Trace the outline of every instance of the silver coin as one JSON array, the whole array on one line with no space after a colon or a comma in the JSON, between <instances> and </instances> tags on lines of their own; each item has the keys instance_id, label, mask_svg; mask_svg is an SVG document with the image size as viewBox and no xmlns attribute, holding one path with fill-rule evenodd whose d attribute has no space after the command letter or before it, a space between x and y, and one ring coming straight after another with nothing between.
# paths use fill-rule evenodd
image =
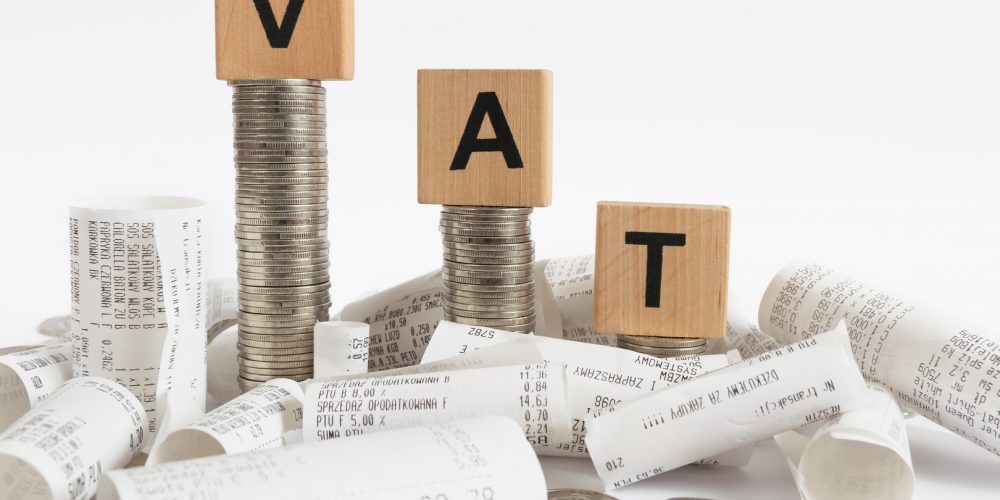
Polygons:
<instances>
[{"instance_id":1,"label":"silver coin","mask_svg":"<svg viewBox=\"0 0 1000 500\"><path fill-rule=\"evenodd\" d=\"M512 215L461 214L442 212L440 216L441 221L451 221L473 223L489 222L494 223L501 222L530 222L530 215Z\"/></svg>"},{"instance_id":2,"label":"silver coin","mask_svg":"<svg viewBox=\"0 0 1000 500\"><path fill-rule=\"evenodd\" d=\"M443 241L443 245L448 251L457 252L467 252L497 254L509 254L513 253L523 255L534 251L534 243L530 241L518 243L496 244L483 244L463 242Z\"/></svg>"},{"instance_id":3,"label":"silver coin","mask_svg":"<svg viewBox=\"0 0 1000 500\"><path fill-rule=\"evenodd\" d=\"M241 374L239 376L239 382L242 384L251 384L255 383L260 384L265 383L276 378L282 378L300 382L308 380L312 378L312 374L306 375L284 375L279 377L275 376L260 376L252 374ZM254 387L251 385L241 385L241 387Z\"/></svg>"},{"instance_id":4,"label":"silver coin","mask_svg":"<svg viewBox=\"0 0 1000 500\"><path fill-rule=\"evenodd\" d=\"M286 177L257 177L237 175L236 181L241 190L254 190L258 187L269 190L283 186L322 186L322 189L327 189L329 179L327 175L320 176Z\"/></svg>"},{"instance_id":5,"label":"silver coin","mask_svg":"<svg viewBox=\"0 0 1000 500\"><path fill-rule=\"evenodd\" d=\"M611 496L604 493L590 490L562 488L548 490L548 500L618 500L617 497Z\"/></svg>"},{"instance_id":6,"label":"silver coin","mask_svg":"<svg viewBox=\"0 0 1000 500\"><path fill-rule=\"evenodd\" d=\"M260 376L267 376L282 377L290 375L293 376L310 376L313 372L312 366L297 368L289 368L275 369L259 368L241 365L239 367L239 372L242 376L246 376L250 374Z\"/></svg>"},{"instance_id":7,"label":"silver coin","mask_svg":"<svg viewBox=\"0 0 1000 500\"><path fill-rule=\"evenodd\" d=\"M631 344L627 342L623 342L619 339L617 344L619 348L628 350L660 358L673 357L677 357L695 355L703 353L707 350L707 345L692 347L671 348L663 347L652 347L635 344Z\"/></svg>"},{"instance_id":8,"label":"silver coin","mask_svg":"<svg viewBox=\"0 0 1000 500\"><path fill-rule=\"evenodd\" d=\"M507 222L488 220L454 220L443 218L439 222L440 227L451 228L488 229L510 230L517 229L527 229L531 227L531 223L529 219L518 221L511 221Z\"/></svg>"},{"instance_id":9,"label":"silver coin","mask_svg":"<svg viewBox=\"0 0 1000 500\"><path fill-rule=\"evenodd\" d=\"M328 312L331 304L319 304L311 306L289 307L259 307L241 304L238 310L250 313L265 315L287 315L291 316L301 314L307 314L329 316Z\"/></svg>"},{"instance_id":10,"label":"silver coin","mask_svg":"<svg viewBox=\"0 0 1000 500\"><path fill-rule=\"evenodd\" d=\"M618 336L619 341L639 345L651 347L664 347L668 348L704 346L708 341L703 338L691 338L673 337L624 335L620 334Z\"/></svg>"},{"instance_id":11,"label":"silver coin","mask_svg":"<svg viewBox=\"0 0 1000 500\"><path fill-rule=\"evenodd\" d=\"M443 292L442 296L453 305L460 308L457 304L462 304L486 306L498 306L502 305L511 306L524 306L533 304L535 298L533 294L517 296L511 296L504 294L497 294L497 297L469 296L458 295L448 292Z\"/></svg>"},{"instance_id":12,"label":"silver coin","mask_svg":"<svg viewBox=\"0 0 1000 500\"><path fill-rule=\"evenodd\" d=\"M469 245L489 246L492 245L503 245L517 243L527 243L531 242L531 235L515 236L492 237L474 236L464 236L448 234L442 234L442 240L446 246L451 243Z\"/></svg>"},{"instance_id":13,"label":"silver coin","mask_svg":"<svg viewBox=\"0 0 1000 500\"><path fill-rule=\"evenodd\" d=\"M237 318L240 324L249 324L278 323L283 323L315 321L318 315L313 312L294 314L282 314L278 315L260 314L239 310L237 313Z\"/></svg>"},{"instance_id":14,"label":"silver coin","mask_svg":"<svg viewBox=\"0 0 1000 500\"><path fill-rule=\"evenodd\" d=\"M287 370L293 372L304 372L313 368L313 361L312 357L298 361L292 360L285 360L281 361L275 360L261 361L249 359L239 356L238 366L241 368L249 368L257 370Z\"/></svg>"},{"instance_id":15,"label":"silver coin","mask_svg":"<svg viewBox=\"0 0 1000 500\"><path fill-rule=\"evenodd\" d=\"M271 339L264 341L256 341L239 337L237 344L237 349L250 349L260 351L266 349L280 351L302 351L297 354L305 354L312 351L313 344L311 340L283 340L282 335L273 335ZM278 355L281 353L259 352L252 352L248 350L251 354L268 355Z\"/></svg>"},{"instance_id":16,"label":"silver coin","mask_svg":"<svg viewBox=\"0 0 1000 500\"><path fill-rule=\"evenodd\" d=\"M444 254L444 263L472 264L485 265L504 265L527 264L534 264L534 256L503 258L469 257L452 255L446 252Z\"/></svg>"},{"instance_id":17,"label":"silver coin","mask_svg":"<svg viewBox=\"0 0 1000 500\"><path fill-rule=\"evenodd\" d=\"M313 334L309 333L283 334L264 334L245 332L239 332L239 338L243 340L244 343L249 342L274 342L275 337L283 339L287 342L313 342ZM260 354L254 354L254 356L267 356Z\"/></svg>"},{"instance_id":18,"label":"silver coin","mask_svg":"<svg viewBox=\"0 0 1000 500\"><path fill-rule=\"evenodd\" d=\"M443 280L453 285L496 286L512 286L526 284L533 284L533 276L519 277L491 278L481 277L470 277L456 276L443 269L442 274Z\"/></svg>"},{"instance_id":19,"label":"silver coin","mask_svg":"<svg viewBox=\"0 0 1000 500\"><path fill-rule=\"evenodd\" d=\"M238 356L244 359L259 362L296 362L307 361L312 362L314 357L313 353L302 354L270 355L262 355L247 353L238 353Z\"/></svg>"},{"instance_id":20,"label":"silver coin","mask_svg":"<svg viewBox=\"0 0 1000 500\"><path fill-rule=\"evenodd\" d=\"M321 245L328 243L328 239L324 236L313 239L269 240L252 240L237 238L237 246L239 250L257 252L281 251L283 250L290 251L313 250L325 248Z\"/></svg>"},{"instance_id":21,"label":"silver coin","mask_svg":"<svg viewBox=\"0 0 1000 500\"><path fill-rule=\"evenodd\" d=\"M445 304L444 309L445 313L456 317L486 319L506 319L527 318L533 316L535 312L532 304L525 309L508 307L504 309L497 310L486 306L478 306L462 305L464 308L455 308ZM481 309L479 310L473 310L467 309L464 307L473 308Z\"/></svg>"},{"instance_id":22,"label":"silver coin","mask_svg":"<svg viewBox=\"0 0 1000 500\"><path fill-rule=\"evenodd\" d=\"M492 265L490 264L468 264L446 261L445 263L448 268L453 271L486 272L495 273L493 272L506 273L516 273L533 272L534 265L530 263L526 264Z\"/></svg>"},{"instance_id":23,"label":"silver coin","mask_svg":"<svg viewBox=\"0 0 1000 500\"><path fill-rule=\"evenodd\" d=\"M533 293L534 289L534 285L533 281L514 285L491 285L471 284L452 282L445 280L442 287L448 292L459 295L466 295L470 292L505 294L510 294L517 292Z\"/></svg>"},{"instance_id":24,"label":"silver coin","mask_svg":"<svg viewBox=\"0 0 1000 500\"><path fill-rule=\"evenodd\" d=\"M237 343L237 348L239 352L252 354L280 356L281 355L299 355L312 354L312 346L298 348L280 349L269 347L253 347Z\"/></svg>"},{"instance_id":25,"label":"silver coin","mask_svg":"<svg viewBox=\"0 0 1000 500\"><path fill-rule=\"evenodd\" d=\"M529 215L533 212L533 208L517 207L490 207L466 206L444 205L442 208L442 213L474 215L505 215L510 216L525 215Z\"/></svg>"},{"instance_id":26,"label":"silver coin","mask_svg":"<svg viewBox=\"0 0 1000 500\"><path fill-rule=\"evenodd\" d=\"M266 335L279 337L291 335L312 335L315 325L311 325L307 327L288 327L284 328L260 327L245 325L240 325L238 332L240 336L246 333L261 335Z\"/></svg>"},{"instance_id":27,"label":"silver coin","mask_svg":"<svg viewBox=\"0 0 1000 500\"><path fill-rule=\"evenodd\" d=\"M454 300L449 295L449 301L445 307L455 310L454 314L463 314L463 312L478 312L482 313L493 312L522 312L534 309L534 300L527 300L522 302L500 301L490 302L482 301L460 300Z\"/></svg>"},{"instance_id":28,"label":"silver coin","mask_svg":"<svg viewBox=\"0 0 1000 500\"><path fill-rule=\"evenodd\" d=\"M279 287L255 286L242 286L238 289L240 294L248 294L271 295L276 296L285 295L289 293L287 289ZM330 290L330 283L323 283L305 287L300 287L295 289L296 294L310 294L324 292Z\"/></svg>"},{"instance_id":29,"label":"silver coin","mask_svg":"<svg viewBox=\"0 0 1000 500\"><path fill-rule=\"evenodd\" d=\"M482 229L474 228L451 228L440 226L439 229L442 235L447 238L460 237L495 238L521 237L530 236L530 228L504 229L500 229L486 228Z\"/></svg>"},{"instance_id":30,"label":"silver coin","mask_svg":"<svg viewBox=\"0 0 1000 500\"><path fill-rule=\"evenodd\" d=\"M315 171L328 172L328 167L325 161L317 161L313 158L310 162L268 162L264 161L246 162L240 162L235 165L237 173L252 173L259 172L277 175L283 172L300 171Z\"/></svg>"},{"instance_id":31,"label":"silver coin","mask_svg":"<svg viewBox=\"0 0 1000 500\"><path fill-rule=\"evenodd\" d=\"M490 326L497 327L502 329L506 326L522 325L535 322L536 317L533 315L525 317L504 319L488 318L474 318L463 316L461 320L456 321L465 324L475 326ZM447 312L445 316L449 316Z\"/></svg>"}]
</instances>

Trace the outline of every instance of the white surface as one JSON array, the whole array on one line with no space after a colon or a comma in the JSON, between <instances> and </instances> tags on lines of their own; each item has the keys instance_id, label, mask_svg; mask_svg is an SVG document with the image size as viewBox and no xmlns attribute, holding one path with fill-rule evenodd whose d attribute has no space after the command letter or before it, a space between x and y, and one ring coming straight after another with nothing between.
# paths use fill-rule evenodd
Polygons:
<instances>
[{"instance_id":1,"label":"white surface","mask_svg":"<svg viewBox=\"0 0 1000 500\"><path fill-rule=\"evenodd\" d=\"M419 67L549 67L555 74L555 204L533 215L539 258L592 252L595 202L600 199L724 203L734 208L731 288L750 315L771 275L792 258L814 259L931 300L973 322L985 323L995 308L1000 205L995 172L1000 159L1000 37L996 27L1000 3L989 1L700 1L580 0L573 2L434 0L429 2L360 0L357 7L357 81L328 83L331 157L331 221L334 310L363 292L396 284L438 264L437 207L416 205L415 74ZM23 342L41 319L69 311L66 205L76 198L102 195L156 193L197 197L210 201L208 270L211 276L227 277L235 268L229 88L214 79L213 2L173 10L155 2L7 2L0 46L3 65L0 89L0 146L5 176L0 188L6 243L0 250L0 317L4 317L4 344ZM918 426L911 435L919 498L967 497L997 484L998 459L956 437ZM663 498L665 491L731 497L783 488L776 496L791 496L791 480L775 453L760 455L746 471L681 470L633 487L637 497ZM888 231L877 221L894 220Z\"/></svg>"}]
</instances>

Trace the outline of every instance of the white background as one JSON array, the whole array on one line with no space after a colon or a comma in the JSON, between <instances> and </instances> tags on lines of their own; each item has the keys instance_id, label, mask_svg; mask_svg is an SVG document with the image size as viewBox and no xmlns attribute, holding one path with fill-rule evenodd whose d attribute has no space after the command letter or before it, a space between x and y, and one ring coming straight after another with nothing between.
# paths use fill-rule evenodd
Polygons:
<instances>
[{"instance_id":1,"label":"white background","mask_svg":"<svg viewBox=\"0 0 1000 500\"><path fill-rule=\"evenodd\" d=\"M737 307L750 314L768 279L789 259L813 258L939 305L997 333L987 314L996 309L1000 201L996 171L1000 156L1000 3L989 1L719 1L359 0L357 4L357 74L354 82L328 82L334 308L371 289L383 288L439 265L437 207L416 205L415 69L441 67L549 67L555 75L555 187L553 207L538 209L532 220L540 258L593 252L595 201L608 200L725 204L734 208L731 289ZM8 344L24 339L42 318L68 310L67 205L73 199L126 194L167 194L200 197L212 204L210 274L234 275L230 89L214 77L213 2L62 1L4 2L0 44L0 146L0 208L5 217L0 255L0 314ZM953 486L994 486L998 460L957 439L936 436L925 443L953 443L955 449L915 449L920 496L932 497ZM746 475L743 494L772 484Z\"/></svg>"}]
</instances>

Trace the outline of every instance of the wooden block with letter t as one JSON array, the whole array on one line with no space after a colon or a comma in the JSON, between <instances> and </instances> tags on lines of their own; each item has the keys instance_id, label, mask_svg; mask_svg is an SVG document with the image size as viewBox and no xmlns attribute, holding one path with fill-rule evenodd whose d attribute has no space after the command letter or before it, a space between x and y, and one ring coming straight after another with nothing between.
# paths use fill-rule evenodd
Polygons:
<instances>
[{"instance_id":1,"label":"wooden block with letter t","mask_svg":"<svg viewBox=\"0 0 1000 500\"><path fill-rule=\"evenodd\" d=\"M595 263L595 330L602 333L667 337L722 338L725 333L731 212L728 207L714 206L611 202L599 202L597 210L597 237Z\"/></svg>"},{"instance_id":2,"label":"wooden block with letter t","mask_svg":"<svg viewBox=\"0 0 1000 500\"><path fill-rule=\"evenodd\" d=\"M217 78L221 80L256 79L287 79L352 80L354 72L354 0L215 0L216 18L216 46Z\"/></svg>"},{"instance_id":3,"label":"wooden block with letter t","mask_svg":"<svg viewBox=\"0 0 1000 500\"><path fill-rule=\"evenodd\" d=\"M519 207L543 207L551 204L552 152L552 76L549 70L419 70L418 75L418 202L425 204Z\"/></svg>"}]
</instances>

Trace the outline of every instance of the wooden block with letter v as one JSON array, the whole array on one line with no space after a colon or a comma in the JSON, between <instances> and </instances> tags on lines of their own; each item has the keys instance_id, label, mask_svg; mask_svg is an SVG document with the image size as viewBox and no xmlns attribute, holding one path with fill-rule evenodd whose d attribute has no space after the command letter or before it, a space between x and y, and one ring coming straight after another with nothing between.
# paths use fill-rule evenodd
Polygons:
<instances>
[{"instance_id":1,"label":"wooden block with letter v","mask_svg":"<svg viewBox=\"0 0 1000 500\"><path fill-rule=\"evenodd\" d=\"M722 338L725 333L731 212L727 207L715 206L613 202L599 202L597 210L597 235L595 263L595 330L602 333L670 337Z\"/></svg>"},{"instance_id":2,"label":"wooden block with letter v","mask_svg":"<svg viewBox=\"0 0 1000 500\"><path fill-rule=\"evenodd\" d=\"M352 80L354 72L354 0L216 0L216 44L217 78L221 80L269 79Z\"/></svg>"},{"instance_id":3,"label":"wooden block with letter v","mask_svg":"<svg viewBox=\"0 0 1000 500\"><path fill-rule=\"evenodd\" d=\"M551 205L552 175L552 76L549 70L449 70L418 70L418 202L425 204L518 207L542 207Z\"/></svg>"}]
</instances>

